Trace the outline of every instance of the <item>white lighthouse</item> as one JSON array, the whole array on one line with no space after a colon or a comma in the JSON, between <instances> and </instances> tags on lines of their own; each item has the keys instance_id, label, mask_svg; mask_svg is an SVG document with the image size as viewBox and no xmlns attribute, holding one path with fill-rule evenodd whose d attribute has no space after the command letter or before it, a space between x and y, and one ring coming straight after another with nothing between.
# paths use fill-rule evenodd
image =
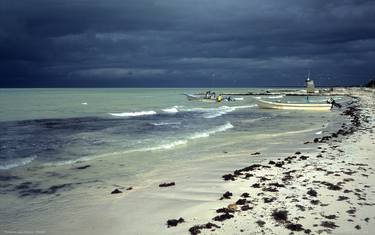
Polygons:
<instances>
[{"instance_id":1,"label":"white lighthouse","mask_svg":"<svg viewBox=\"0 0 375 235\"><path fill-rule=\"evenodd\" d=\"M315 92L315 88L314 81L310 79L310 73L309 71L308 76L306 80L306 87L307 93L313 93Z\"/></svg>"}]
</instances>

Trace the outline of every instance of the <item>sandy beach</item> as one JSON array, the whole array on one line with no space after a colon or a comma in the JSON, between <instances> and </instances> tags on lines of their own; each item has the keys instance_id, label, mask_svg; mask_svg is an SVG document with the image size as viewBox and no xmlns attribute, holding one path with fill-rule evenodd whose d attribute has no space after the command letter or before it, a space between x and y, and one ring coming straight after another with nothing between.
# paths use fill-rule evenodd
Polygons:
<instances>
[{"instance_id":1,"label":"sandy beach","mask_svg":"<svg viewBox=\"0 0 375 235\"><path fill-rule=\"evenodd\" d=\"M222 153L213 160L211 158L185 162L179 165L174 164L143 174L143 181L128 183L120 177L108 182L104 186L73 191L80 200L72 201L62 193L59 201L45 204L48 210L41 210L38 216L30 216L1 225L2 234L10 234L16 232L23 232L49 234L288 234L292 233L319 234L323 233L338 234L370 234L375 225L375 216L372 210L375 205L375 193L374 162L372 151L375 142L374 129L374 90L346 89L346 94L353 96L353 102L340 111L344 121L333 132L325 131L316 136L313 132L276 135L269 144L253 148L252 152L245 151L227 152L224 145ZM94 191L95 197L85 197L85 190ZM83 165L80 171L87 170Z\"/></svg>"},{"instance_id":2,"label":"sandy beach","mask_svg":"<svg viewBox=\"0 0 375 235\"><path fill-rule=\"evenodd\" d=\"M212 213L213 219L190 228L190 234L242 234L288 234L292 232L311 234L327 233L332 234L370 234L375 225L374 221L375 217L372 209L375 204L374 177L374 162L372 150L375 143L374 132L374 93L370 91L357 93L357 102L343 112L351 119L352 125L346 126L329 136L313 140L315 149L308 151L298 151L289 155L281 154L277 160L255 164L230 172L224 176L227 192L223 194L223 202L217 202L217 214Z\"/></svg>"},{"instance_id":3,"label":"sandy beach","mask_svg":"<svg viewBox=\"0 0 375 235\"><path fill-rule=\"evenodd\" d=\"M375 185L372 151L375 142L374 129L374 92L361 91L354 94L357 100L342 113L351 121L351 125L344 125L338 131L306 143L301 148L296 142L296 149L283 150L280 145L280 153L268 153L256 152L251 154L262 156L261 160L251 165L246 165L246 160L238 161L236 169L216 163L207 170L196 168L190 172L179 172L169 178L177 185L164 188L157 188L157 181L152 189L142 189L116 197L111 202L96 210L95 216L88 216L85 224L91 227L90 231L79 229L83 234L96 233L118 234L123 231L127 234L249 234L287 234L294 233L317 234L325 233L334 234L370 234L375 225L375 217L372 211L375 204ZM219 173L228 172L219 179Z\"/></svg>"},{"instance_id":4,"label":"sandy beach","mask_svg":"<svg viewBox=\"0 0 375 235\"><path fill-rule=\"evenodd\" d=\"M330 136L314 140L316 149L311 151L299 151L289 155L282 154L277 160L256 164L231 172L226 176L228 180L226 184L229 193L223 194L228 196L224 203L220 203L217 208L223 207L212 220L206 222L214 224L192 227L189 231L194 235L201 231L205 234L241 234L288 234L292 232L311 234L327 233L332 234L371 234L374 227L374 222L375 217L372 209L375 204L374 177L374 162L372 149L375 143L374 132L374 93L370 91L356 94L359 101L343 112L351 118L352 126L345 126ZM208 228L203 232L202 227Z\"/></svg>"}]
</instances>

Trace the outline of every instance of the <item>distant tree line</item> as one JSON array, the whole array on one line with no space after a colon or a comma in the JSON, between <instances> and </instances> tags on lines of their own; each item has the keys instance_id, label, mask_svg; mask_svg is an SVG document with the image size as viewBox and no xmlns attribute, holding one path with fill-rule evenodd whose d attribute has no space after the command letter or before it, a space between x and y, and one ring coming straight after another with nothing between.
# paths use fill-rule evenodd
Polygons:
<instances>
[{"instance_id":1,"label":"distant tree line","mask_svg":"<svg viewBox=\"0 0 375 235\"><path fill-rule=\"evenodd\" d=\"M375 88L375 80L373 79L369 81L366 85L366 87L373 88Z\"/></svg>"}]
</instances>

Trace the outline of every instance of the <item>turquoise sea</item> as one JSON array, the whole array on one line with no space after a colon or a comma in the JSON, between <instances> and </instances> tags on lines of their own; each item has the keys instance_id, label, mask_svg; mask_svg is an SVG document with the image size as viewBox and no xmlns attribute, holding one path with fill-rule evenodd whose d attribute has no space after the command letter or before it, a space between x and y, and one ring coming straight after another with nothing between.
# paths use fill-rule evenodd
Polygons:
<instances>
[{"instance_id":1,"label":"turquoise sea","mask_svg":"<svg viewBox=\"0 0 375 235\"><path fill-rule=\"evenodd\" d=\"M342 118L337 111L325 112L277 111L259 109L251 96L243 96L244 100L233 102L211 103L188 101L182 93L199 93L208 90L195 88L183 89L148 89L121 88L117 89L0 89L0 96L0 202L0 219L13 220L43 210L46 202L52 204L62 198L69 200L79 197L90 197L95 195L91 190L122 182L128 185L149 180L149 173L167 167L175 166L182 170L191 162L206 159L219 162L228 152L232 156L248 155L252 152L269 148L275 143L286 136L300 135L306 133L317 135L330 131ZM227 92L245 93L249 91L260 91L266 89L234 88L215 89L216 93ZM297 101L305 98L270 96L266 99L275 100ZM310 97L310 102L323 102L327 97ZM17 207L9 205L17 202Z\"/></svg>"}]
</instances>

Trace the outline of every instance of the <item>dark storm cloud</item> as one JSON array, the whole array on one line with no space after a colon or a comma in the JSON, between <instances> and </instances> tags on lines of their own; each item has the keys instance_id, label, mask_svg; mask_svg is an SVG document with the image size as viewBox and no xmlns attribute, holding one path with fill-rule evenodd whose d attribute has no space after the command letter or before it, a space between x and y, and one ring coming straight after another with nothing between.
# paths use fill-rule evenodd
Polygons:
<instances>
[{"instance_id":1,"label":"dark storm cloud","mask_svg":"<svg viewBox=\"0 0 375 235\"><path fill-rule=\"evenodd\" d=\"M1 86L147 86L235 86L302 85L304 76L309 68L319 84L324 85L337 84L341 85L360 84L375 76L375 70L371 62L375 60L375 1L353 0L330 1L318 0L313 1L239 0L235 1L219 0L142 0L135 1L121 0L94 1L72 0L61 1L53 0L46 1L42 0L14 1L0 0L0 72Z\"/></svg>"}]
</instances>

